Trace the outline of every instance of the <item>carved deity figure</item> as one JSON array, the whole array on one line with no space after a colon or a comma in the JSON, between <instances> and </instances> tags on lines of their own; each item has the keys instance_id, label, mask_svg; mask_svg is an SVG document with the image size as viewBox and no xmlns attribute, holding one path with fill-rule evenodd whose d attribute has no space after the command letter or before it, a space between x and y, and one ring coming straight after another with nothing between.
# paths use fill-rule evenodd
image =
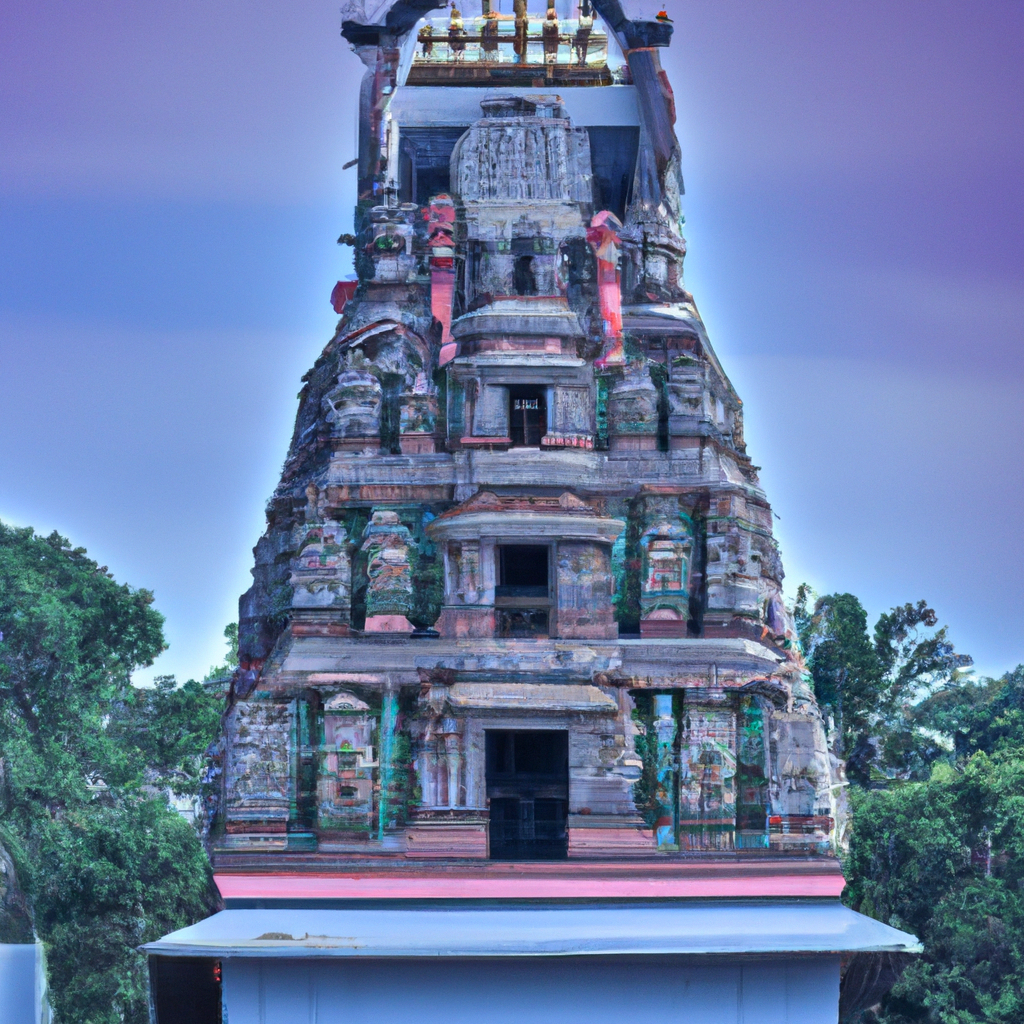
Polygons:
<instances>
[{"instance_id":1,"label":"carved deity figure","mask_svg":"<svg viewBox=\"0 0 1024 1024\"><path fill-rule=\"evenodd\" d=\"M461 59L464 53L466 45L463 18L457 7L453 4L451 10L448 31L448 44L454 59Z\"/></svg>"},{"instance_id":2,"label":"carved deity figure","mask_svg":"<svg viewBox=\"0 0 1024 1024\"><path fill-rule=\"evenodd\" d=\"M590 0L582 0L579 9L579 15L577 31L574 40L574 46L579 65L583 67L586 63L590 37L593 25L593 14Z\"/></svg>"},{"instance_id":3,"label":"carved deity figure","mask_svg":"<svg viewBox=\"0 0 1024 1024\"><path fill-rule=\"evenodd\" d=\"M542 30L543 47L546 64L553 64L557 62L558 52L560 39L559 26L553 0L549 0L546 18Z\"/></svg>"},{"instance_id":4,"label":"carved deity figure","mask_svg":"<svg viewBox=\"0 0 1024 1024\"><path fill-rule=\"evenodd\" d=\"M425 713L425 727L421 737L419 770L424 809L450 808L465 805L465 798L463 782L463 722L454 716L448 700L450 681L443 672L423 679L420 703Z\"/></svg>"}]
</instances>

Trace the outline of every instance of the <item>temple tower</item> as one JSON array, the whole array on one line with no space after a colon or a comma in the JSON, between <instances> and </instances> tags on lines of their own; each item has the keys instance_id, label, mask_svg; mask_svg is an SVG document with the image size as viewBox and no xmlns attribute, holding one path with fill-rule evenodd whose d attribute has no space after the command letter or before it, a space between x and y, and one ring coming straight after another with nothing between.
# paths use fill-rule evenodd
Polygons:
<instances>
[{"instance_id":1,"label":"temple tower","mask_svg":"<svg viewBox=\"0 0 1024 1024\"><path fill-rule=\"evenodd\" d=\"M768 502L745 447L742 403L717 357L683 276L682 183L672 92L657 55L673 33L669 19L629 20L616 0L467 3L440 13L429 0L351 7L342 32L368 67L360 95L359 195L353 234L358 282L337 288L338 329L304 379L292 445L255 554L254 583L240 601L240 663L230 693L208 841L228 913L314 913L312 901L386 899L666 899L676 937L664 950L680 956L714 951L682 940L699 896L765 901L750 918L708 918L732 933L737 954L815 953L817 991L834 1013L839 951L866 948L849 938L772 940L780 898L826 899L837 922L842 879L831 849L832 781L824 729L781 591L783 574ZM294 956L317 925L296 919L286 927L263 923L267 957ZM651 932L606 954L641 954L659 925ZM249 957L223 937L214 956ZM235 973L240 1007L252 965ZM911 941L887 929L888 949ZM180 956L173 942L152 952Z\"/></svg>"}]
</instances>

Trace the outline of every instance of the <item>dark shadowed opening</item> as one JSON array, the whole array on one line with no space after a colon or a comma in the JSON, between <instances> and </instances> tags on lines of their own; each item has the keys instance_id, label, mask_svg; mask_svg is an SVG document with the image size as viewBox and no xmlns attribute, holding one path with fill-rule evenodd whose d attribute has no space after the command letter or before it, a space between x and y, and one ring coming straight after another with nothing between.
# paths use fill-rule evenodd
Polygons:
<instances>
[{"instance_id":1,"label":"dark shadowed opening","mask_svg":"<svg viewBox=\"0 0 1024 1024\"><path fill-rule=\"evenodd\" d=\"M222 1024L221 998L221 961L209 958L152 956L149 961L151 987L156 1024Z\"/></svg>"},{"instance_id":2,"label":"dark shadowed opening","mask_svg":"<svg viewBox=\"0 0 1024 1024\"><path fill-rule=\"evenodd\" d=\"M536 278L533 265L534 257L529 255L516 256L513 272L513 287L516 295L525 296L535 296L537 292Z\"/></svg>"},{"instance_id":3,"label":"dark shadowed opening","mask_svg":"<svg viewBox=\"0 0 1024 1024\"><path fill-rule=\"evenodd\" d=\"M549 575L550 547L538 545L503 545L498 548L497 583L495 590L497 636L511 638L520 637L545 636L549 634L549 610L551 605Z\"/></svg>"},{"instance_id":4,"label":"dark shadowed opening","mask_svg":"<svg viewBox=\"0 0 1024 1024\"><path fill-rule=\"evenodd\" d=\"M564 731L534 730L524 731L488 730L486 734L486 781L490 815L490 855L492 859L511 860L552 860L567 858L568 754L568 733Z\"/></svg>"},{"instance_id":5,"label":"dark shadowed opening","mask_svg":"<svg viewBox=\"0 0 1024 1024\"><path fill-rule=\"evenodd\" d=\"M536 388L515 386L509 388L509 413L510 437L513 446L526 447L539 447L547 427L547 418L545 392L543 388Z\"/></svg>"},{"instance_id":6,"label":"dark shadowed opening","mask_svg":"<svg viewBox=\"0 0 1024 1024\"><path fill-rule=\"evenodd\" d=\"M534 596L547 597L549 581L549 547L540 545L501 545L499 549L499 591L502 596Z\"/></svg>"}]
</instances>

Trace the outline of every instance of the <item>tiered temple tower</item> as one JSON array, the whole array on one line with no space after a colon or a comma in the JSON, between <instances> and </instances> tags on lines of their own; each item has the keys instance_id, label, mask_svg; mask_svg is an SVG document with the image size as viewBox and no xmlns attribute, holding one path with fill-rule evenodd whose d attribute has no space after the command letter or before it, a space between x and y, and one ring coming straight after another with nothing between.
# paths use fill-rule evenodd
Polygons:
<instances>
[{"instance_id":1,"label":"tiered temple tower","mask_svg":"<svg viewBox=\"0 0 1024 1024\"><path fill-rule=\"evenodd\" d=\"M830 898L834 905L843 881L831 852L832 782L824 729L781 592L783 574L768 503L745 447L742 403L721 365L684 279L683 192L672 92L657 55L673 32L669 20L629 20L616 0L528 9L525 0L438 13L430 0L402 0L345 20L343 32L368 68L359 95L358 203L352 235L359 281L336 288L337 331L304 379L292 445L255 554L254 584L240 601L240 668L232 682L209 834L214 866L229 907L262 906L275 899L630 897ZM262 925L267 956L293 956L303 924ZM740 952L816 951L814 946L766 945L754 933L775 927L766 905ZM216 955L246 957L222 937ZM678 944L662 952L711 952Z\"/></svg>"},{"instance_id":2,"label":"tiered temple tower","mask_svg":"<svg viewBox=\"0 0 1024 1024\"><path fill-rule=\"evenodd\" d=\"M378 42L364 88L355 256L360 278L330 343L304 380L294 438L256 555L255 583L241 602L241 671L233 688L224 755L223 796L212 838L219 866L260 853L282 867L300 861L527 858L828 852L831 782L824 733L781 597L782 570L769 507L744 444L741 402L715 355L693 299L683 286L682 186L671 91L651 46L614 60L615 38L599 19L583 56L574 48L580 17L564 25L556 59L545 62L543 26L527 38L537 60L518 60L514 17L498 20L493 9L474 17L431 16L393 52ZM487 24L497 24L495 60L482 48ZM637 28L663 43L671 27L656 22Z\"/></svg>"}]
</instances>

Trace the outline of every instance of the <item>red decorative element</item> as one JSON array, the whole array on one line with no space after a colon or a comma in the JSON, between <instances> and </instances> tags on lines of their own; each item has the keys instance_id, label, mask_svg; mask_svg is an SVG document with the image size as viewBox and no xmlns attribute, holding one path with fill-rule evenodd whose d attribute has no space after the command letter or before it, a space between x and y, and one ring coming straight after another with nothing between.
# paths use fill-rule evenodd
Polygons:
<instances>
[{"instance_id":1,"label":"red decorative element","mask_svg":"<svg viewBox=\"0 0 1024 1024\"><path fill-rule=\"evenodd\" d=\"M785 870L757 871L750 865L720 871L709 865L699 872L663 871L652 865L640 865L634 858L624 873L607 864L570 865L558 871L532 869L523 864L512 865L508 871L464 870L436 874L430 869L389 874L217 874L214 878L224 900L243 899L527 899L575 898L592 899L723 898L838 898L846 884L841 873L823 866L818 871L794 870L790 863Z\"/></svg>"},{"instance_id":2,"label":"red decorative element","mask_svg":"<svg viewBox=\"0 0 1024 1024\"><path fill-rule=\"evenodd\" d=\"M593 437L582 435L560 435L546 434L541 439L541 446L544 447L580 448L588 450L592 450L594 445Z\"/></svg>"},{"instance_id":3,"label":"red decorative element","mask_svg":"<svg viewBox=\"0 0 1024 1024\"><path fill-rule=\"evenodd\" d=\"M338 281L332 290L330 302L334 310L338 315L342 313L348 301L352 299L358 285L358 280Z\"/></svg>"},{"instance_id":4,"label":"red decorative element","mask_svg":"<svg viewBox=\"0 0 1024 1024\"><path fill-rule=\"evenodd\" d=\"M431 276L431 312L442 327L441 347L439 357L439 365L444 365L456 355L457 347L450 334L455 279L454 258L454 246L455 210L453 201L448 195L442 194L431 199L428 210L424 215L428 223Z\"/></svg>"},{"instance_id":5,"label":"red decorative element","mask_svg":"<svg viewBox=\"0 0 1024 1024\"><path fill-rule=\"evenodd\" d=\"M617 217L608 210L595 214L587 231L587 240L594 249L598 264L598 290L606 340L604 353L594 362L597 369L625 364L622 335L621 297L619 269L619 232L622 226Z\"/></svg>"}]
</instances>

